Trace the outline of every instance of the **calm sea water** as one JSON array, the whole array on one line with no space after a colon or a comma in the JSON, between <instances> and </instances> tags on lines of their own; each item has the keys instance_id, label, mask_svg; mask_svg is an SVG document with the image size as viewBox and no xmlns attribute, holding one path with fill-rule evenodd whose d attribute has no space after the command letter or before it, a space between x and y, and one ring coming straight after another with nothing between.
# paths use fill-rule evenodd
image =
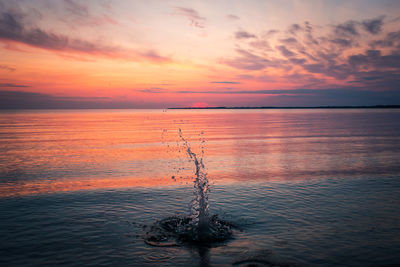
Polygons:
<instances>
[{"instance_id":1,"label":"calm sea water","mask_svg":"<svg viewBox=\"0 0 400 267\"><path fill-rule=\"evenodd\" d=\"M400 263L400 110L369 110L365 109L327 110L77 110L0 111L0 266L78 265L147 266L261 266L272 264L287 266L380 266ZM203 158L210 182L210 211L236 225L232 240L207 247L185 245L176 247L153 247L144 243L143 236L149 225L168 216L188 214L193 192L194 165L188 159L179 143L178 128L198 155L204 150Z\"/></svg>"}]
</instances>

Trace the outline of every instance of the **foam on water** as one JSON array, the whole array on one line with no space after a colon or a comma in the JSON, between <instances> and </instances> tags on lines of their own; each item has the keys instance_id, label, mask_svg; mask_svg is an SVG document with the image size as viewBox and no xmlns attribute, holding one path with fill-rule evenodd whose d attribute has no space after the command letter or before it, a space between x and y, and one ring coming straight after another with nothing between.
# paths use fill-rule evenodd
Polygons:
<instances>
[{"instance_id":1,"label":"foam on water","mask_svg":"<svg viewBox=\"0 0 400 267\"><path fill-rule=\"evenodd\" d=\"M230 223L221 219L216 215L212 215L207 222L207 233L198 233L198 228L196 228L194 221L189 217L180 217L174 216L163 219L154 223L144 237L145 243L153 246L164 247L180 246L185 244L206 245L211 245L217 243L221 243L229 239L232 235L232 230L235 226Z\"/></svg>"}]
</instances>

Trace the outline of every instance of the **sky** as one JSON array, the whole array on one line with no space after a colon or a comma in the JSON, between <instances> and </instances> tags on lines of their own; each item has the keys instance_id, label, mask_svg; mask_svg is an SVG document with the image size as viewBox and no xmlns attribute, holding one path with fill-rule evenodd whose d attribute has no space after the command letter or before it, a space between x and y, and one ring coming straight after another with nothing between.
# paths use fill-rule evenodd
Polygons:
<instances>
[{"instance_id":1,"label":"sky","mask_svg":"<svg viewBox=\"0 0 400 267\"><path fill-rule=\"evenodd\" d=\"M277 106L382 105L400 105L400 0L310 0L306 1L294 0L266 1L256 0L173 1L165 0L128 1L116 0L82 1L74 0L0 0L0 108L148 108L234 106Z\"/></svg>"}]
</instances>

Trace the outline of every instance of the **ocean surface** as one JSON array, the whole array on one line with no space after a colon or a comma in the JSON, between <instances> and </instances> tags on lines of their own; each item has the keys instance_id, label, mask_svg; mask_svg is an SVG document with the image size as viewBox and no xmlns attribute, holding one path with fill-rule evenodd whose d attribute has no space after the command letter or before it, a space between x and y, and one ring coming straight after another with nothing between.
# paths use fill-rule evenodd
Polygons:
<instances>
[{"instance_id":1,"label":"ocean surface","mask_svg":"<svg viewBox=\"0 0 400 267\"><path fill-rule=\"evenodd\" d=\"M34 110L0 111L0 266L261 266L384 266L400 264L400 109L297 109L291 110ZM145 242L144 237L154 223L171 216L185 216L189 214L190 204L194 196L193 183L196 169L186 152L179 134L179 129L193 152L203 161L210 185L209 200L210 214L215 214L233 225L233 236L226 241L209 245L183 244L167 247L152 246Z\"/></svg>"}]
</instances>

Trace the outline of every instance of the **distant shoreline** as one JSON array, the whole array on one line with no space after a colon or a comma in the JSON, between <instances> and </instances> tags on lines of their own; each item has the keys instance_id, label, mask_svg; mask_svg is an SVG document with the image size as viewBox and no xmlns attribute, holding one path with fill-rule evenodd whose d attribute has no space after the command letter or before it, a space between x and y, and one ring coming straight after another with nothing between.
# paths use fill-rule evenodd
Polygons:
<instances>
[{"instance_id":1,"label":"distant shoreline","mask_svg":"<svg viewBox=\"0 0 400 267\"><path fill-rule=\"evenodd\" d=\"M296 107L274 107L270 106L254 107L201 107L179 107L167 108L170 109L387 109L400 108L400 105L375 105L373 106L325 106L303 107L302 106Z\"/></svg>"},{"instance_id":2,"label":"distant shoreline","mask_svg":"<svg viewBox=\"0 0 400 267\"><path fill-rule=\"evenodd\" d=\"M299 106L289 106L281 107L271 106L249 107L230 107L226 106L212 107L181 107L159 108L133 108L101 107L71 108L73 107L45 107L41 108L37 107L23 108L5 108L0 106L0 111L7 111L30 110L132 110L130 109L139 110L152 110L156 109L167 110L179 110L192 109L196 110L207 109L242 109L400 109L400 105L374 105L372 106L313 106L309 107Z\"/></svg>"}]
</instances>

